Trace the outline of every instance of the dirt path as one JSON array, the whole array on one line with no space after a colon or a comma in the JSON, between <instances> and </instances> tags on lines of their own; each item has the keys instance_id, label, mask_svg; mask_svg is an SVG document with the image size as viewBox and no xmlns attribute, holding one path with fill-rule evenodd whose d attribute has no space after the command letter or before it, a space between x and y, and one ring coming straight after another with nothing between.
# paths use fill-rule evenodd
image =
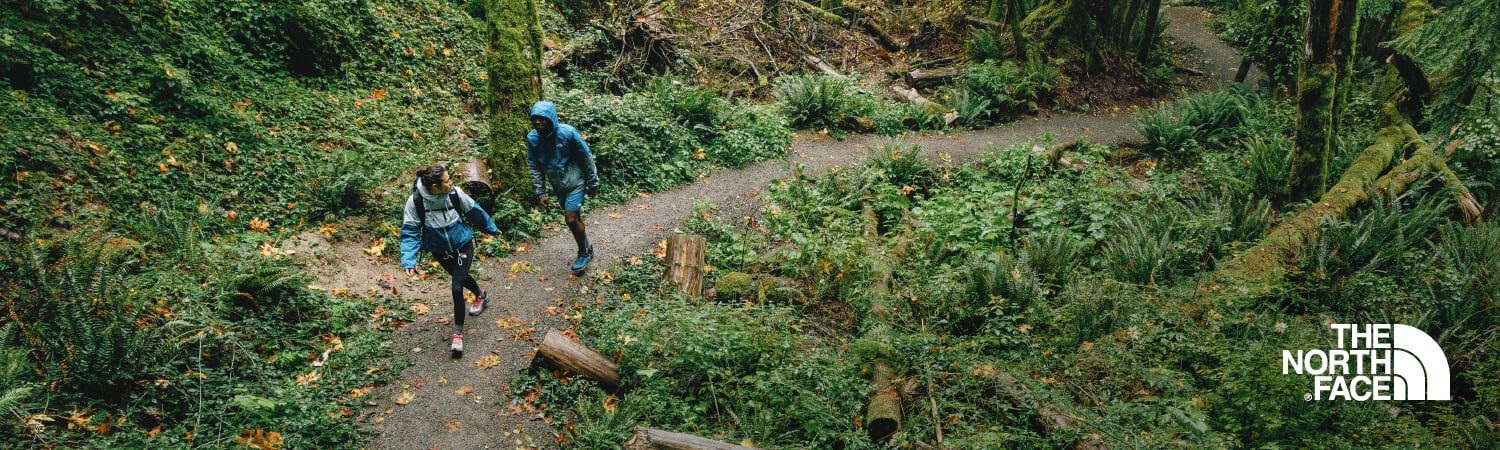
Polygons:
<instances>
[{"instance_id":1,"label":"dirt path","mask_svg":"<svg viewBox=\"0 0 1500 450\"><path fill-rule=\"evenodd\" d=\"M329 242L316 233L306 233L295 246L301 255L312 255L309 266L321 287L349 289L356 293L394 288L401 297L427 306L430 311L396 334L389 346L413 362L391 383L368 396L371 404L359 417L374 434L373 447L383 449L557 448L554 431L536 416L510 407L509 380L530 364L535 344L519 337L518 330L530 328L529 339L540 339L549 329L567 327L569 322L548 309L570 299L587 299L595 295L591 281L569 277L567 265L577 250L569 234L556 232L526 244L526 249L509 258L476 263L481 284L493 294L490 310L466 322L464 358L452 360L446 350L450 325L440 321L451 317L446 278L407 282L393 257L371 258L360 249L361 241ZM788 177L788 163L775 161L715 174L698 182L623 204L590 211L585 217L598 254L591 271L607 267L625 257L652 249L687 218L694 204L708 202L718 205L721 218L739 220L759 214L761 203L751 194L765 190L773 179ZM1057 133L1056 141L1078 139L1107 144L1140 140L1128 111L1103 111L1081 115L1046 115L986 130L949 135L908 136L895 141L902 145L918 144L929 158L945 154L957 165L984 151L1032 141L1045 132ZM1200 48L1184 65L1206 72L1210 78L1202 85L1211 87L1231 78L1239 56L1203 28L1204 13L1197 8L1171 7L1164 10L1171 20L1168 37ZM853 136L843 142L806 132L795 138L788 162L805 165L810 176L857 164L869 148L891 140L873 136ZM506 278L513 264L534 266L534 271ZM498 356L498 364L486 368L478 362L490 355ZM397 404L404 390L411 397L403 404Z\"/></svg>"}]
</instances>

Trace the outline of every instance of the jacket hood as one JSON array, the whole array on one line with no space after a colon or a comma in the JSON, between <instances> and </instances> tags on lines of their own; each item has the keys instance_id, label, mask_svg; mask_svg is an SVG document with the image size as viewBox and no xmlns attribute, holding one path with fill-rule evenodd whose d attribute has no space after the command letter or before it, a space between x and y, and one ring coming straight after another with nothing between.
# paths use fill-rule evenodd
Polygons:
<instances>
[{"instance_id":1,"label":"jacket hood","mask_svg":"<svg viewBox=\"0 0 1500 450\"><path fill-rule=\"evenodd\" d=\"M550 122L552 131L555 133L558 127L558 122L555 104L549 101L538 101L532 106L530 115L534 117L542 117L546 119Z\"/></svg>"}]
</instances>

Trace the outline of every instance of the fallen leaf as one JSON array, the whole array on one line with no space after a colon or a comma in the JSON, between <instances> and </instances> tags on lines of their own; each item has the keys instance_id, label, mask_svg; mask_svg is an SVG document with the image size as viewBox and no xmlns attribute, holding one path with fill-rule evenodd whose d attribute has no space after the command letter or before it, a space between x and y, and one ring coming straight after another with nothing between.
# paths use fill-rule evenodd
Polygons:
<instances>
[{"instance_id":1,"label":"fallen leaf","mask_svg":"<svg viewBox=\"0 0 1500 450\"><path fill-rule=\"evenodd\" d=\"M415 395L409 391L403 389L400 395L395 398L395 403L398 405L406 405L410 403L415 397Z\"/></svg>"},{"instance_id":2,"label":"fallen leaf","mask_svg":"<svg viewBox=\"0 0 1500 450\"><path fill-rule=\"evenodd\" d=\"M474 392L473 387L465 385L456 390L455 393L462 395L468 395Z\"/></svg>"},{"instance_id":3,"label":"fallen leaf","mask_svg":"<svg viewBox=\"0 0 1500 450\"><path fill-rule=\"evenodd\" d=\"M470 364L470 367L481 370L491 368L499 365L500 361L498 357L494 355L487 355Z\"/></svg>"}]
</instances>

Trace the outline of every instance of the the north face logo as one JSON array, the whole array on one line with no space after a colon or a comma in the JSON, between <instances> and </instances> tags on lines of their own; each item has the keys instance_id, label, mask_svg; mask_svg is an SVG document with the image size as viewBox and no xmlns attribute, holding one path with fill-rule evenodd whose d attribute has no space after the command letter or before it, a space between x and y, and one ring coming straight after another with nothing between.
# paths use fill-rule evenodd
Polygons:
<instances>
[{"instance_id":1,"label":"the north face logo","mask_svg":"<svg viewBox=\"0 0 1500 450\"><path fill-rule=\"evenodd\" d=\"M1401 324L1330 324L1337 335L1337 349L1283 350L1282 357L1283 374L1314 374L1314 391L1303 396L1305 400L1404 400L1451 400L1449 387L1450 377L1448 361L1443 351L1431 337L1419 329Z\"/></svg>"}]
</instances>

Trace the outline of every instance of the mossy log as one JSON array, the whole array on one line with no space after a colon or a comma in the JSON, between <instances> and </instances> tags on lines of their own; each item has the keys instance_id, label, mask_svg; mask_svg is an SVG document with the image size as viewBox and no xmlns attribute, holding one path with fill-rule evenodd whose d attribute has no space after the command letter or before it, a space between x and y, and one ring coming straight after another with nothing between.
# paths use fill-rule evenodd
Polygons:
<instances>
[{"instance_id":1,"label":"mossy log","mask_svg":"<svg viewBox=\"0 0 1500 450\"><path fill-rule=\"evenodd\" d=\"M849 21L843 17L801 0L785 0L805 11L818 20L834 25L845 27L849 26Z\"/></svg>"},{"instance_id":2,"label":"mossy log","mask_svg":"<svg viewBox=\"0 0 1500 450\"><path fill-rule=\"evenodd\" d=\"M1286 272L1292 252L1303 247L1314 238L1320 224L1325 220L1344 218L1353 207L1367 201L1369 196L1364 187L1374 185L1390 165L1396 154L1409 140L1399 126L1389 126L1377 133L1376 141L1364 150L1344 173L1338 183L1326 192L1318 202L1274 229L1253 247L1237 255L1220 273L1230 278L1245 281L1278 281Z\"/></svg>"},{"instance_id":3,"label":"mossy log","mask_svg":"<svg viewBox=\"0 0 1500 450\"><path fill-rule=\"evenodd\" d=\"M902 50L903 46L897 42L892 37L888 32L870 17L862 17L859 21L861 26L871 35L875 38L882 48L889 52L898 52Z\"/></svg>"},{"instance_id":4,"label":"mossy log","mask_svg":"<svg viewBox=\"0 0 1500 450\"><path fill-rule=\"evenodd\" d=\"M735 301L750 300L758 304L765 303L785 304L798 303L806 303L806 296L797 288L797 284L794 280L765 274L753 274L741 272L731 272L718 278L715 284L715 297L722 301Z\"/></svg>"},{"instance_id":5,"label":"mossy log","mask_svg":"<svg viewBox=\"0 0 1500 450\"><path fill-rule=\"evenodd\" d=\"M668 238L667 243L665 261L666 267L662 287L664 289L671 289L682 292L694 297L702 296L703 280L705 269L706 240L703 236L679 234Z\"/></svg>"},{"instance_id":6,"label":"mossy log","mask_svg":"<svg viewBox=\"0 0 1500 450\"><path fill-rule=\"evenodd\" d=\"M866 414L868 422L866 426L867 433L872 441L882 441L894 434L900 429L901 412L901 397L894 380L898 379L890 365L884 362L876 362L873 366L872 384L874 391L868 404Z\"/></svg>"},{"instance_id":7,"label":"mossy log","mask_svg":"<svg viewBox=\"0 0 1500 450\"><path fill-rule=\"evenodd\" d=\"M1289 271L1292 253L1313 241L1322 221L1343 219L1354 208L1368 202L1373 195L1395 196L1404 193L1415 181L1431 176L1442 182L1452 192L1465 216L1471 220L1477 219L1482 210L1473 196L1444 162L1410 125L1396 113L1394 105L1386 104L1386 111L1398 122L1379 131L1373 144L1366 148L1342 175L1339 182L1323 194L1318 202L1272 230L1252 248L1238 254L1219 274L1229 280L1238 281L1252 293L1261 294ZM1390 168L1400 151L1409 146L1414 150L1394 168Z\"/></svg>"},{"instance_id":8,"label":"mossy log","mask_svg":"<svg viewBox=\"0 0 1500 450\"><path fill-rule=\"evenodd\" d=\"M542 342L537 348L537 354L557 364L560 368L600 382L609 390L619 389L621 381L618 372L618 367L603 355L572 339L559 330L554 329L549 331Z\"/></svg>"},{"instance_id":9,"label":"mossy log","mask_svg":"<svg viewBox=\"0 0 1500 450\"><path fill-rule=\"evenodd\" d=\"M868 260L873 280L867 292L870 304L866 321L870 324L862 339L874 343L883 348L889 348L892 331L889 324L894 298L890 293L891 269L889 258L880 242L877 221L870 199L866 198L862 203L863 228L862 233L868 245ZM866 408L866 429L869 437L875 441L882 441L899 431L901 420L901 396L895 382L904 378L904 374L896 373L888 363L881 359L892 355L882 355L875 360L871 368L873 391Z\"/></svg>"},{"instance_id":10,"label":"mossy log","mask_svg":"<svg viewBox=\"0 0 1500 450\"><path fill-rule=\"evenodd\" d=\"M752 448L722 442L692 435L661 430L637 427L631 438L624 442L623 446L624 450L748 450Z\"/></svg>"}]
</instances>

